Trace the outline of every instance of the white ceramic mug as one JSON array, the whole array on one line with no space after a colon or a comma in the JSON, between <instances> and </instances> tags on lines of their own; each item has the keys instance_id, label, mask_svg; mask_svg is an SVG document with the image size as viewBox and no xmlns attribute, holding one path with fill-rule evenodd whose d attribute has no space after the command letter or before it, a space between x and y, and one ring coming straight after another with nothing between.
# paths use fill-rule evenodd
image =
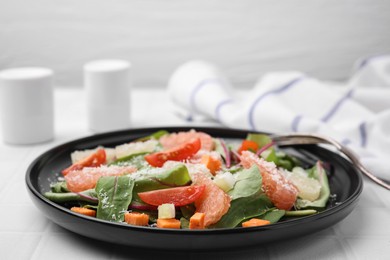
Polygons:
<instances>
[{"instance_id":1,"label":"white ceramic mug","mask_svg":"<svg viewBox=\"0 0 390 260\"><path fill-rule=\"evenodd\" d=\"M0 106L2 133L4 142L10 144L33 144L52 140L54 136L54 126L53 89L52 82L53 74L52 70L46 68L32 67L18 68L7 69L0 72Z\"/></svg>"},{"instance_id":2,"label":"white ceramic mug","mask_svg":"<svg viewBox=\"0 0 390 260\"><path fill-rule=\"evenodd\" d=\"M86 97L88 121L89 128L94 132L102 132L123 129L130 127L130 63L123 60L95 60L84 65L84 84L86 91Z\"/></svg>"}]
</instances>

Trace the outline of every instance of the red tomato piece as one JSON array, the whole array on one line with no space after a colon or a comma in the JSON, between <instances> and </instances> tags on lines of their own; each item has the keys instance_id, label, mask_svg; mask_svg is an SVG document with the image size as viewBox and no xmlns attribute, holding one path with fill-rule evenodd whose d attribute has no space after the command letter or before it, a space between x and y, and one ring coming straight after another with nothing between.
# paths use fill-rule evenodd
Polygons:
<instances>
[{"instance_id":1,"label":"red tomato piece","mask_svg":"<svg viewBox=\"0 0 390 260\"><path fill-rule=\"evenodd\" d=\"M106 153L104 149L99 149L94 153L92 154L80 161L71 165L71 166L63 170L62 173L65 177L69 172L82 169L85 167L97 167L105 163L106 161Z\"/></svg>"},{"instance_id":2,"label":"red tomato piece","mask_svg":"<svg viewBox=\"0 0 390 260\"><path fill-rule=\"evenodd\" d=\"M145 156L145 159L151 166L156 167L162 167L166 161L170 160L175 161L181 161L187 159L198 152L200 150L201 146L201 142L199 138L196 138L186 143L163 151L150 154Z\"/></svg>"},{"instance_id":3,"label":"red tomato piece","mask_svg":"<svg viewBox=\"0 0 390 260\"><path fill-rule=\"evenodd\" d=\"M189 186L170 188L164 189L138 193L138 195L141 199L141 200L150 205L157 206L168 203L177 206L183 206L191 203L198 199L201 196L205 189L205 185L193 185Z\"/></svg>"},{"instance_id":4,"label":"red tomato piece","mask_svg":"<svg viewBox=\"0 0 390 260\"><path fill-rule=\"evenodd\" d=\"M255 142L250 140L243 140L243 141L239 149L238 150L239 155L240 153L241 155L242 151L246 151L248 150L254 152L255 152L259 149L259 145Z\"/></svg>"}]
</instances>

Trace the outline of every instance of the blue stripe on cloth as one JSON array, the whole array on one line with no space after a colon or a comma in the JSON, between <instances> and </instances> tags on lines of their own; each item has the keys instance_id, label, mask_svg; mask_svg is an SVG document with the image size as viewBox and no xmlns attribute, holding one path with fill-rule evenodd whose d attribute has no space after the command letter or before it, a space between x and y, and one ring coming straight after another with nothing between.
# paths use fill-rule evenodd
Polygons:
<instances>
[{"instance_id":1,"label":"blue stripe on cloth","mask_svg":"<svg viewBox=\"0 0 390 260\"><path fill-rule=\"evenodd\" d=\"M366 66L372 58L373 57L368 57L370 58L363 59L357 67L357 70L359 70Z\"/></svg>"},{"instance_id":2,"label":"blue stripe on cloth","mask_svg":"<svg viewBox=\"0 0 390 260\"><path fill-rule=\"evenodd\" d=\"M299 115L295 116L291 124L291 130L294 132L298 132L298 126L300 122L303 117L302 115Z\"/></svg>"},{"instance_id":3,"label":"blue stripe on cloth","mask_svg":"<svg viewBox=\"0 0 390 260\"><path fill-rule=\"evenodd\" d=\"M221 122L220 113L221 107L227 104L235 102L234 101L234 100L230 98L228 99L226 99L222 101L216 106L215 113L216 119L220 122Z\"/></svg>"},{"instance_id":4,"label":"blue stripe on cloth","mask_svg":"<svg viewBox=\"0 0 390 260\"><path fill-rule=\"evenodd\" d=\"M190 122L194 121L193 120L193 115L188 115L185 119L185 121Z\"/></svg>"},{"instance_id":5,"label":"blue stripe on cloth","mask_svg":"<svg viewBox=\"0 0 390 260\"><path fill-rule=\"evenodd\" d=\"M346 146L350 144L351 142L351 140L347 138L346 138L342 140L341 143L342 145Z\"/></svg>"},{"instance_id":6,"label":"blue stripe on cloth","mask_svg":"<svg viewBox=\"0 0 390 260\"><path fill-rule=\"evenodd\" d=\"M301 78L297 78L284 85L279 88L266 92L260 96L255 100L250 108L248 116L249 123L250 127L252 130L256 130L255 125L254 116L254 112L256 107L261 101L269 96L274 95L276 95L285 92L298 82L302 80L305 77L299 77Z\"/></svg>"},{"instance_id":7,"label":"blue stripe on cloth","mask_svg":"<svg viewBox=\"0 0 390 260\"><path fill-rule=\"evenodd\" d=\"M326 122L339 110L342 105L346 100L350 99L354 91L354 89L350 89L347 93L338 100L333 107L329 110L327 114L324 115L321 119L321 121Z\"/></svg>"},{"instance_id":8,"label":"blue stripe on cloth","mask_svg":"<svg viewBox=\"0 0 390 260\"><path fill-rule=\"evenodd\" d=\"M198 112L198 108L197 110L195 99L198 92L204 87L209 84L222 82L221 81L221 80L217 78L209 78L211 79L206 79L199 82L193 89L190 96L190 106L192 111L190 112Z\"/></svg>"},{"instance_id":9,"label":"blue stripe on cloth","mask_svg":"<svg viewBox=\"0 0 390 260\"><path fill-rule=\"evenodd\" d=\"M360 145L363 147L365 147L367 143L367 135L366 122L362 122L359 126L360 137L361 139Z\"/></svg>"},{"instance_id":10,"label":"blue stripe on cloth","mask_svg":"<svg viewBox=\"0 0 390 260\"><path fill-rule=\"evenodd\" d=\"M356 71L357 70L360 70L365 67L373 60L375 60L375 59L383 57L388 56L387 54L382 54L384 55L378 54L380 55L376 55L368 57L362 60L357 67Z\"/></svg>"}]
</instances>

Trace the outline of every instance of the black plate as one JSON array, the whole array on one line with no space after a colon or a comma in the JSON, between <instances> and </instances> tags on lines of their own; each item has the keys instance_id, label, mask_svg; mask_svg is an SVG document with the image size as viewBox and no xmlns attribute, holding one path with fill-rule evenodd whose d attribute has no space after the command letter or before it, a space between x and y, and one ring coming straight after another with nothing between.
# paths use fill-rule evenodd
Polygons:
<instances>
[{"instance_id":1,"label":"black plate","mask_svg":"<svg viewBox=\"0 0 390 260\"><path fill-rule=\"evenodd\" d=\"M329 227L345 218L355 208L362 189L362 178L360 172L348 161L337 154L316 145L294 146L294 148L286 148L289 152L293 153L309 164L319 159L325 162L329 167L329 178L331 193L334 197L325 210L318 214L302 218L285 220L278 223L262 227L206 230L172 230L133 226L105 221L76 214L66 208L43 197L42 193L49 190L50 183L56 180L56 173L70 165L70 153L76 150L93 148L99 145L110 147L147 135L161 129L165 129L170 132L185 131L191 129L186 127L166 127L168 128L148 128L114 132L96 135L76 140L56 147L46 152L33 161L26 172L26 181L28 190L35 205L51 220L61 226L78 234L92 238L109 242L147 248L184 250L199 249L203 250L229 248L245 246L259 245L278 240L288 239L313 233ZM230 138L238 138L242 139L246 137L247 131L230 129L197 127L196 130L205 132L215 137Z\"/></svg>"}]
</instances>

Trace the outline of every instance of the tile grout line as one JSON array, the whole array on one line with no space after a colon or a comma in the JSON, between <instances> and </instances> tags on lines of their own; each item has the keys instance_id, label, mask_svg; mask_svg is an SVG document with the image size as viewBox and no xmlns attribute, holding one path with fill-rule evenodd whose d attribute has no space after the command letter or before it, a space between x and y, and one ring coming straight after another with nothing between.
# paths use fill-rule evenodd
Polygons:
<instances>
[{"instance_id":1,"label":"tile grout line","mask_svg":"<svg viewBox=\"0 0 390 260\"><path fill-rule=\"evenodd\" d=\"M341 235L337 235L335 239L338 241L341 247L345 253L348 260L349 259L358 259L356 258L356 254L355 252L348 242L345 236L340 234Z\"/></svg>"},{"instance_id":2,"label":"tile grout line","mask_svg":"<svg viewBox=\"0 0 390 260\"><path fill-rule=\"evenodd\" d=\"M22 167L24 167L24 163L28 163L27 162L26 159L27 159L29 155L33 152L35 148L33 146L32 148L28 150L28 151L24 157L22 161L25 162L23 163L19 163L17 167L14 170L15 173L16 173L22 169ZM0 197L2 197L4 192L7 190L5 189L14 179L18 178L18 175L16 174L12 174L14 175L6 181L4 185L5 188L0 191ZM25 173L23 176L23 181L25 181Z\"/></svg>"},{"instance_id":3,"label":"tile grout line","mask_svg":"<svg viewBox=\"0 0 390 260\"><path fill-rule=\"evenodd\" d=\"M41 232L41 238L36 247L30 259L40 259L39 256L41 254L42 248L46 243L48 241L50 232L52 228L53 224L51 221L48 221L48 224L43 232Z\"/></svg>"}]
</instances>

